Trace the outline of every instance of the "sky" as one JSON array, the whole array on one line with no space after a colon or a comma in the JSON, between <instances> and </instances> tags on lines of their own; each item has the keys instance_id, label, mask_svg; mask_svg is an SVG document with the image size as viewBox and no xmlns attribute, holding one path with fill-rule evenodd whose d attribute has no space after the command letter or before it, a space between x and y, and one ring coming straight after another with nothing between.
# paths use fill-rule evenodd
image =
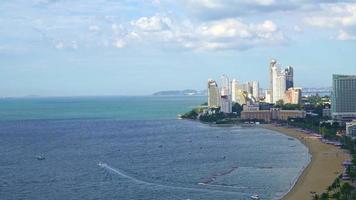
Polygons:
<instances>
[{"instance_id":1,"label":"sky","mask_svg":"<svg viewBox=\"0 0 356 200\"><path fill-rule=\"evenodd\" d=\"M209 78L216 79L219 83L221 75L225 74L242 82L253 80L258 80L264 89L268 84L268 67L271 59L276 59L283 68L291 64L294 68L295 87L330 87L332 74L356 74L356 0L193 0L4 0L0 0L0 96L24 96L29 95L52 96L103 95L146 95L160 90L205 89Z\"/></svg>"}]
</instances>

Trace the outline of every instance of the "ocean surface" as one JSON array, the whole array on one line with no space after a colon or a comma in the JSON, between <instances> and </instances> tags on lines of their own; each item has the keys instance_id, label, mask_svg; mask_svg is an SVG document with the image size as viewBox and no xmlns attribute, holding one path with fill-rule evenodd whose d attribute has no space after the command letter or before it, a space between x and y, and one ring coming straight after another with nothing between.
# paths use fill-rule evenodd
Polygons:
<instances>
[{"instance_id":1,"label":"ocean surface","mask_svg":"<svg viewBox=\"0 0 356 200\"><path fill-rule=\"evenodd\" d=\"M298 141L276 132L259 128L221 127L214 127L196 122L176 119L177 114L183 113L206 101L204 97L165 97L144 96L140 97L87 97L45 98L0 99L0 200L22 199L27 200L78 200L113 200L168 200L173 199L188 200L236 200L250 199L251 194L259 194L264 199L277 199L288 191L310 159L308 149ZM45 156L44 160L37 160L38 155Z\"/></svg>"}]
</instances>

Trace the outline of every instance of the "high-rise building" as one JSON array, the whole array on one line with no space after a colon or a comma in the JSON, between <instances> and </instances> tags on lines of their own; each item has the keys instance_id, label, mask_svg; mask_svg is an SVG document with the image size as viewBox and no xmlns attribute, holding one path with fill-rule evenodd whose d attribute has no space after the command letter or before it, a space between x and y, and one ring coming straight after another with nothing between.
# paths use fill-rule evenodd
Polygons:
<instances>
[{"instance_id":1,"label":"high-rise building","mask_svg":"<svg viewBox=\"0 0 356 200\"><path fill-rule=\"evenodd\" d=\"M286 89L289 90L287 89L292 88L294 87L293 72L293 68L290 66L289 66L285 69L286 81Z\"/></svg>"},{"instance_id":2,"label":"high-rise building","mask_svg":"<svg viewBox=\"0 0 356 200\"><path fill-rule=\"evenodd\" d=\"M252 84L252 95L258 103L259 100L259 89L260 91L259 86L259 82L257 81L253 81Z\"/></svg>"},{"instance_id":3,"label":"high-rise building","mask_svg":"<svg viewBox=\"0 0 356 200\"><path fill-rule=\"evenodd\" d=\"M271 90L266 90L265 93L265 102L268 103L272 103L272 97Z\"/></svg>"},{"instance_id":4,"label":"high-rise building","mask_svg":"<svg viewBox=\"0 0 356 200\"><path fill-rule=\"evenodd\" d=\"M274 75L273 77L274 69L278 68L277 67L277 61L273 59L272 59L270 63L269 72L269 86L271 98L273 96L272 92L274 91L272 91L273 85L273 79ZM273 101L273 99L270 100Z\"/></svg>"},{"instance_id":5,"label":"high-rise building","mask_svg":"<svg viewBox=\"0 0 356 200\"><path fill-rule=\"evenodd\" d=\"M285 99L284 98L285 92L288 88L293 87L294 83L293 82L293 68L290 66L282 71L280 67L279 67L276 60L272 60L270 64L270 87L271 101L272 103L276 103L277 101Z\"/></svg>"},{"instance_id":6,"label":"high-rise building","mask_svg":"<svg viewBox=\"0 0 356 200\"><path fill-rule=\"evenodd\" d=\"M239 93L239 84L237 80L235 79L233 79L231 86L231 90L232 100L233 102L237 102L238 97Z\"/></svg>"},{"instance_id":7,"label":"high-rise building","mask_svg":"<svg viewBox=\"0 0 356 200\"><path fill-rule=\"evenodd\" d=\"M229 78L225 75L224 74L221 78L222 82L220 94L220 108L221 112L226 113L231 113L232 111L231 91L230 82Z\"/></svg>"},{"instance_id":8,"label":"high-rise building","mask_svg":"<svg viewBox=\"0 0 356 200\"><path fill-rule=\"evenodd\" d=\"M217 83L213 80L209 79L208 82L208 107L211 108L218 108L220 105L220 100L219 102L220 96L219 91Z\"/></svg>"},{"instance_id":9,"label":"high-rise building","mask_svg":"<svg viewBox=\"0 0 356 200\"><path fill-rule=\"evenodd\" d=\"M335 75L334 73L333 77L332 88L333 86L332 97L332 118L338 121L341 122L351 121L352 119L356 119L356 75Z\"/></svg>"},{"instance_id":10,"label":"high-rise building","mask_svg":"<svg viewBox=\"0 0 356 200\"><path fill-rule=\"evenodd\" d=\"M247 82L245 86L245 90L248 94L249 96L253 96L253 82Z\"/></svg>"},{"instance_id":11,"label":"high-rise building","mask_svg":"<svg viewBox=\"0 0 356 200\"><path fill-rule=\"evenodd\" d=\"M272 97L272 102L275 103L280 100L283 100L284 98L284 94L286 90L286 78L284 70L279 70L279 68L274 68L273 71L273 80Z\"/></svg>"},{"instance_id":12,"label":"high-rise building","mask_svg":"<svg viewBox=\"0 0 356 200\"><path fill-rule=\"evenodd\" d=\"M302 91L301 88L290 88L285 92L284 103L293 104L300 104L301 102L301 95Z\"/></svg>"}]
</instances>

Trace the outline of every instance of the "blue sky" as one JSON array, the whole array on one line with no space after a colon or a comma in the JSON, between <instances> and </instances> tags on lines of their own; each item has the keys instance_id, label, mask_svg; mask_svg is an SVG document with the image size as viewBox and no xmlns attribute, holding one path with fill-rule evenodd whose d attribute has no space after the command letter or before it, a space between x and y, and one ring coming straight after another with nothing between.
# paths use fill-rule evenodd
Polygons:
<instances>
[{"instance_id":1,"label":"blue sky","mask_svg":"<svg viewBox=\"0 0 356 200\"><path fill-rule=\"evenodd\" d=\"M298 87L322 87L331 85L331 77L332 73L356 74L356 2L349 0L225 0L43 0L1 0L0 8L0 96L17 96L32 95L55 96L92 95L146 95L160 90L179 89L204 89L208 78L219 79L222 73L242 81L259 80L262 87L267 87L269 59L276 58L282 66L291 65L295 67L295 82Z\"/></svg>"}]
</instances>

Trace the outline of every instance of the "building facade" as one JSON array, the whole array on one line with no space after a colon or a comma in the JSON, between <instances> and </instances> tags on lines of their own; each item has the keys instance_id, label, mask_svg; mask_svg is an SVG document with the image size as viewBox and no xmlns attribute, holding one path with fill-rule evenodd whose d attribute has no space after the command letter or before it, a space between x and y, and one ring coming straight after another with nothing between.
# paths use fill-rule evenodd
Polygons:
<instances>
[{"instance_id":1,"label":"building facade","mask_svg":"<svg viewBox=\"0 0 356 200\"><path fill-rule=\"evenodd\" d=\"M286 89L288 90L289 88L293 88L294 86L294 79L293 81L294 74L292 66L288 66L285 70L286 80Z\"/></svg>"},{"instance_id":2,"label":"building facade","mask_svg":"<svg viewBox=\"0 0 356 200\"><path fill-rule=\"evenodd\" d=\"M354 120L351 122L346 123L346 135L351 137L354 138L356 137L356 120Z\"/></svg>"},{"instance_id":3,"label":"building facade","mask_svg":"<svg viewBox=\"0 0 356 200\"><path fill-rule=\"evenodd\" d=\"M306 113L305 111L295 110L282 110L274 108L273 108L269 110L243 110L241 113L241 119L244 120L256 120L261 121L270 122L274 120L279 120L286 121L291 118L304 118L306 117Z\"/></svg>"},{"instance_id":4,"label":"building facade","mask_svg":"<svg viewBox=\"0 0 356 200\"><path fill-rule=\"evenodd\" d=\"M238 97L239 93L239 82L235 79L233 79L231 85L231 92L232 100L233 102L237 102Z\"/></svg>"},{"instance_id":5,"label":"building facade","mask_svg":"<svg viewBox=\"0 0 356 200\"><path fill-rule=\"evenodd\" d=\"M332 114L332 118L337 121L342 123L346 122L351 121L356 118L356 76L354 75L333 75L333 79L332 86L333 87L332 96L331 100L332 100L331 104Z\"/></svg>"},{"instance_id":6,"label":"building facade","mask_svg":"<svg viewBox=\"0 0 356 200\"><path fill-rule=\"evenodd\" d=\"M228 77L225 75L224 74L221 78L222 83L220 93L220 108L221 112L226 113L232 113L232 107L231 90L230 81Z\"/></svg>"},{"instance_id":7,"label":"building facade","mask_svg":"<svg viewBox=\"0 0 356 200\"><path fill-rule=\"evenodd\" d=\"M271 100L272 103L273 101L273 84L274 74L273 76L274 71L277 67L277 61L273 59L272 59L270 63L269 70L269 88L271 97L270 101Z\"/></svg>"},{"instance_id":8,"label":"building facade","mask_svg":"<svg viewBox=\"0 0 356 200\"><path fill-rule=\"evenodd\" d=\"M299 104L301 103L301 99L302 89L300 88L289 88L285 93L284 99L284 103L287 104L287 103L290 104Z\"/></svg>"},{"instance_id":9,"label":"building facade","mask_svg":"<svg viewBox=\"0 0 356 200\"><path fill-rule=\"evenodd\" d=\"M271 117L271 111L269 110L260 110L256 111L250 110L252 111L242 111L241 114L241 119L244 120L254 120L267 122L271 122L272 118Z\"/></svg>"},{"instance_id":10,"label":"building facade","mask_svg":"<svg viewBox=\"0 0 356 200\"><path fill-rule=\"evenodd\" d=\"M294 85L293 76L294 74L293 69L290 65L285 69L281 69L278 65L276 60L272 60L270 64L270 83L271 103L275 103L280 100L284 100L285 93L287 89L292 88Z\"/></svg>"},{"instance_id":11,"label":"building facade","mask_svg":"<svg viewBox=\"0 0 356 200\"><path fill-rule=\"evenodd\" d=\"M219 100L220 98L218 85L217 85L216 81L212 80L208 80L208 107L211 108L216 108L220 107L220 102Z\"/></svg>"},{"instance_id":12,"label":"building facade","mask_svg":"<svg viewBox=\"0 0 356 200\"><path fill-rule=\"evenodd\" d=\"M252 84L252 95L255 99L257 103L259 100L259 96L260 96L259 92L260 90L259 86L259 82L257 81L253 81Z\"/></svg>"},{"instance_id":13,"label":"building facade","mask_svg":"<svg viewBox=\"0 0 356 200\"><path fill-rule=\"evenodd\" d=\"M268 103L272 103L272 97L271 90L266 90L265 93L265 102Z\"/></svg>"}]
</instances>

